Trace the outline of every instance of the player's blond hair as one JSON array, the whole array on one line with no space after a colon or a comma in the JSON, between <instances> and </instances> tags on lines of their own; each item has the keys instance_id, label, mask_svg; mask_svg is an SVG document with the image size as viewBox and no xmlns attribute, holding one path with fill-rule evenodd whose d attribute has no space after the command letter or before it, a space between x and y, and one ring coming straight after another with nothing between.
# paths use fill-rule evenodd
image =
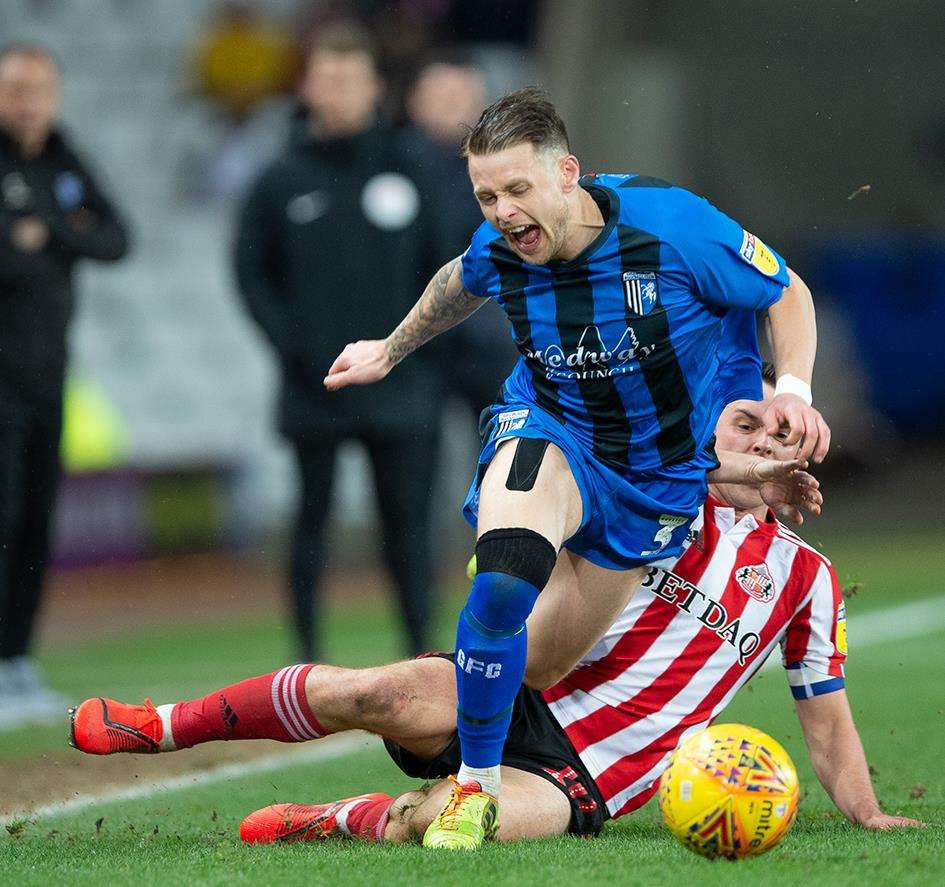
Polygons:
<instances>
[{"instance_id":1,"label":"player's blond hair","mask_svg":"<svg viewBox=\"0 0 945 887\"><path fill-rule=\"evenodd\" d=\"M533 86L506 95L485 109L477 122L467 135L462 146L462 156L492 154L522 143L532 143L537 150L552 148L570 154L569 140L565 126L545 91Z\"/></svg>"}]
</instances>

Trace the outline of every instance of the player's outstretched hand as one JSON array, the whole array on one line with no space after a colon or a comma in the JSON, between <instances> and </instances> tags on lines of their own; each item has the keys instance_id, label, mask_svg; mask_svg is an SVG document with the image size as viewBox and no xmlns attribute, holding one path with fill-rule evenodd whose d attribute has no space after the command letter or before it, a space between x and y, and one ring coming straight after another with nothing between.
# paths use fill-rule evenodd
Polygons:
<instances>
[{"instance_id":1,"label":"player's outstretched hand","mask_svg":"<svg viewBox=\"0 0 945 887\"><path fill-rule=\"evenodd\" d=\"M799 459L784 461L772 459L762 459L750 467L750 476L753 482L758 488L763 501L778 515L799 525L804 521L803 510L815 515L820 515L823 499L817 479L806 471L807 462Z\"/></svg>"},{"instance_id":2,"label":"player's outstretched hand","mask_svg":"<svg viewBox=\"0 0 945 887\"><path fill-rule=\"evenodd\" d=\"M363 340L347 345L332 364L323 382L328 391L335 391L350 385L365 385L381 380L389 373L392 368L384 340Z\"/></svg>"},{"instance_id":3,"label":"player's outstretched hand","mask_svg":"<svg viewBox=\"0 0 945 887\"><path fill-rule=\"evenodd\" d=\"M895 828L927 828L927 823L917 820L904 817L894 816L888 815L880 812L858 822L860 826L868 829L881 830L889 830Z\"/></svg>"},{"instance_id":4,"label":"player's outstretched hand","mask_svg":"<svg viewBox=\"0 0 945 887\"><path fill-rule=\"evenodd\" d=\"M775 439L782 429L787 429L787 436L781 441L785 447L797 447L795 455L797 459L819 463L826 457L830 443L830 430L820 413L796 394L783 393L775 396L764 413L763 418L768 435Z\"/></svg>"}]
</instances>

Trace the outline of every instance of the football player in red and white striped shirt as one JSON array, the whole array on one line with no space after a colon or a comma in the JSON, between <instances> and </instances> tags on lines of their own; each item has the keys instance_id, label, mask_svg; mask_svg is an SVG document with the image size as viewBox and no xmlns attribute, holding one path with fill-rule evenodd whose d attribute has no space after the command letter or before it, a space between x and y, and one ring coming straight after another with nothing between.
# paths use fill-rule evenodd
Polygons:
<instances>
[{"instance_id":1,"label":"football player in red and white striped shirt","mask_svg":"<svg viewBox=\"0 0 945 887\"><path fill-rule=\"evenodd\" d=\"M845 608L830 561L777 520L762 499L758 488L741 483L714 483L681 557L655 565L631 601L571 674L542 692L524 686L517 698L503 762L502 816L498 839L536 838L566 833L596 835L605 821L635 811L653 795L671 753L685 738L709 724L779 645L815 772L836 805L851 822L874 830L922 823L884 814L877 803L844 690L843 664L846 654ZM89 753L170 751L217 739L266 738L299 742L354 728L381 734L392 757L408 775L429 779L456 773L459 762L454 671L450 656L435 655L379 668L352 670L316 665L298 665L227 687L200 699L165 706L130 706L100 698L86 700L73 715L73 744ZM450 785L445 782L395 798L376 792L325 804L280 804L252 813L241 825L242 838L252 843L351 836L374 841L417 841L445 801ZM766 434L762 420L765 402L737 401L727 406L717 425L718 450L757 457L727 474L739 478L744 468L789 459ZM774 483L765 496L799 517L798 506L819 512L820 497L815 488ZM533 618L552 618L537 607ZM484 666L471 659L468 669Z\"/></svg>"}]
</instances>

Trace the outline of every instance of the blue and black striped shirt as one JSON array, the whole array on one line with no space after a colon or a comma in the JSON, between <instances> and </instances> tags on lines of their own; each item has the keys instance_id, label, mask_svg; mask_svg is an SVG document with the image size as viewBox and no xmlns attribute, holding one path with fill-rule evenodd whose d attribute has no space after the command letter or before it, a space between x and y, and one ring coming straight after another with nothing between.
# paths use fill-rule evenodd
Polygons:
<instances>
[{"instance_id":1,"label":"blue and black striped shirt","mask_svg":"<svg viewBox=\"0 0 945 887\"><path fill-rule=\"evenodd\" d=\"M564 424L591 455L626 475L678 466L696 473L717 464L711 451L723 318L734 309L745 312L761 311L777 301L788 282L786 264L780 256L701 197L659 180L634 175L606 175L582 177L581 184L601 207L606 224L592 243L575 259L533 266L520 259L492 224L482 223L462 259L463 284L472 295L494 298L508 316L521 357L504 387L507 400L533 403Z\"/></svg>"}]
</instances>

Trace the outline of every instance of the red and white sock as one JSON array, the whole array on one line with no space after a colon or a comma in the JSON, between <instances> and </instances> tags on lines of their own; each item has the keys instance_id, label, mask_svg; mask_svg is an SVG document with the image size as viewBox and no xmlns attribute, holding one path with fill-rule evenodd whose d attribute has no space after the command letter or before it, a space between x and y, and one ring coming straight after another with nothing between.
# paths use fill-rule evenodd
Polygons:
<instances>
[{"instance_id":1,"label":"red and white sock","mask_svg":"<svg viewBox=\"0 0 945 887\"><path fill-rule=\"evenodd\" d=\"M322 737L327 733L309 707L305 692L305 682L308 674L314 666L310 664L297 664L273 673L248 679L213 692L203 698L157 707L164 729L161 744L162 750L180 749L215 740L270 739L286 742L301 742Z\"/></svg>"},{"instance_id":2,"label":"red and white sock","mask_svg":"<svg viewBox=\"0 0 945 887\"><path fill-rule=\"evenodd\" d=\"M335 815L340 830L354 838L376 842L382 842L391 809L395 799L391 796L379 792L353 799Z\"/></svg>"}]
</instances>

